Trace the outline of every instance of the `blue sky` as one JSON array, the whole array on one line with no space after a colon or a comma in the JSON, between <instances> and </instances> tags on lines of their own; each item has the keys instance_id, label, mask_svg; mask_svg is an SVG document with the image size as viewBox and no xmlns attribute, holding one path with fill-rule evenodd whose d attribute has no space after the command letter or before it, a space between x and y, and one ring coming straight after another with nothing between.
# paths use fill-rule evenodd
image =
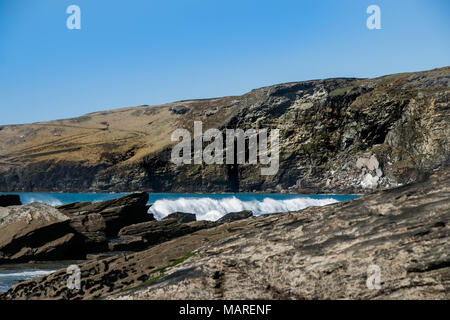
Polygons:
<instances>
[{"instance_id":1,"label":"blue sky","mask_svg":"<svg viewBox=\"0 0 450 320\"><path fill-rule=\"evenodd\" d=\"M303 0L238 0L217 1L213 0L133 0L121 1L99 0L0 0L0 124L27 123L79 116L85 113L127 106L165 103L184 99L239 95L258 87L285 82L332 77L370 77L399 72L423 70L450 65L450 1L446 0ZM66 26L66 7L76 3L81 9L81 30L69 30ZM376 3L381 9L381 30L366 29L367 7Z\"/></svg>"}]
</instances>

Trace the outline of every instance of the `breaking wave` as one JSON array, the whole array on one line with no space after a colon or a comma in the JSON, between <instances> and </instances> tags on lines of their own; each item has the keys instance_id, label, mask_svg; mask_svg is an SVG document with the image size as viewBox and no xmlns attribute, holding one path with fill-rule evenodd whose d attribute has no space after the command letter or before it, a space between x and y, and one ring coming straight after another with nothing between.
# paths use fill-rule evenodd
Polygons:
<instances>
[{"instance_id":1,"label":"breaking wave","mask_svg":"<svg viewBox=\"0 0 450 320\"><path fill-rule=\"evenodd\" d=\"M192 198L183 197L175 199L163 199L155 201L151 208L149 209L149 213L153 213L156 219L161 219L173 212L195 213L198 220L207 220L214 221L231 212L236 212L245 210L249 210L256 214L263 214L284 212L300 210L312 206L320 206L338 202L338 200L331 198L315 199L306 197L278 200L267 197L260 201L256 200L244 201L233 196L220 199L213 199L208 197Z\"/></svg>"},{"instance_id":2,"label":"breaking wave","mask_svg":"<svg viewBox=\"0 0 450 320\"><path fill-rule=\"evenodd\" d=\"M346 201L357 197L357 195L320 195L256 194L248 194L244 193L228 194L181 194L159 193L150 193L148 204L152 204L149 213L155 214L155 218L160 219L174 212L180 212L193 213L197 215L197 220L206 220L215 221L228 213L249 210L257 215L262 214L287 212L300 210L310 206L320 206L342 201ZM124 193L111 194L89 193L20 193L22 204L28 204L34 202L40 202L55 206L75 202L81 202L85 201L94 202L103 201L118 198L125 195Z\"/></svg>"},{"instance_id":3,"label":"breaking wave","mask_svg":"<svg viewBox=\"0 0 450 320\"><path fill-rule=\"evenodd\" d=\"M27 271L20 271L4 272L0 273L0 279L3 278L20 277L25 279L29 279L33 278L47 275L52 273L56 271L57 270L31 270Z\"/></svg>"},{"instance_id":4,"label":"breaking wave","mask_svg":"<svg viewBox=\"0 0 450 320\"><path fill-rule=\"evenodd\" d=\"M47 194L23 194L22 193L21 198L23 204L29 204L34 202L38 202L47 204L53 206L58 206L63 204L62 201L58 200L58 199Z\"/></svg>"},{"instance_id":5,"label":"breaking wave","mask_svg":"<svg viewBox=\"0 0 450 320\"><path fill-rule=\"evenodd\" d=\"M5 292L10 289L14 285L27 280L42 276L45 276L52 273L57 270L15 270L13 271L0 271L0 292Z\"/></svg>"}]
</instances>

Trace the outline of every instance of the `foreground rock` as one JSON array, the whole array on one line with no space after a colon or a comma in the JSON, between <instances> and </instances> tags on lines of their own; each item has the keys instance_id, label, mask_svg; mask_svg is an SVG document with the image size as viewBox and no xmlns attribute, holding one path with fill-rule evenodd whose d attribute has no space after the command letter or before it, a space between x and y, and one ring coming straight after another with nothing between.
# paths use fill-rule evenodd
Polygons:
<instances>
[{"instance_id":1,"label":"foreground rock","mask_svg":"<svg viewBox=\"0 0 450 320\"><path fill-rule=\"evenodd\" d=\"M122 290L127 290L151 280L155 274L190 257L193 251L209 243L235 235L245 230L250 230L255 225L244 220L240 220L239 225L222 225L214 228L204 229L154 246L147 250L135 253L115 255L102 259L100 254L97 259L81 265L81 291L69 290L67 286L67 274L65 268L45 277L36 278L16 285L6 293L0 295L0 299L88 299L104 297Z\"/></svg>"},{"instance_id":2,"label":"foreground rock","mask_svg":"<svg viewBox=\"0 0 450 320\"><path fill-rule=\"evenodd\" d=\"M450 170L436 174L427 182L371 194L350 202L322 207L312 207L298 213L261 218L263 226L199 249L195 256L166 273L162 278L146 286L127 293L115 295L111 299L338 299L450 299L450 293L450 183ZM370 278L380 271L380 288Z\"/></svg>"},{"instance_id":3,"label":"foreground rock","mask_svg":"<svg viewBox=\"0 0 450 320\"><path fill-rule=\"evenodd\" d=\"M23 262L31 260L48 260L80 258L82 254L79 250L80 244L80 240L69 225L70 219L51 206L39 203L34 203L24 206L14 206L6 208L0 208L0 263L10 263Z\"/></svg>"},{"instance_id":4,"label":"foreground rock","mask_svg":"<svg viewBox=\"0 0 450 320\"><path fill-rule=\"evenodd\" d=\"M57 209L67 215L76 215L85 210L83 209L93 204L90 202L74 202L76 203L71 203L55 207L57 208Z\"/></svg>"},{"instance_id":5,"label":"foreground rock","mask_svg":"<svg viewBox=\"0 0 450 320\"><path fill-rule=\"evenodd\" d=\"M120 238L129 236L140 237L145 240L148 246L158 244L191 233L198 231L198 230L210 228L216 226L215 222L205 221L195 221L187 223L181 223L174 219L162 219L164 220L146 222L125 227L119 231Z\"/></svg>"},{"instance_id":6,"label":"foreground rock","mask_svg":"<svg viewBox=\"0 0 450 320\"><path fill-rule=\"evenodd\" d=\"M196 221L196 215L192 213L174 212L163 218L163 220L170 219L174 219L181 223L186 223Z\"/></svg>"},{"instance_id":7,"label":"foreground rock","mask_svg":"<svg viewBox=\"0 0 450 320\"><path fill-rule=\"evenodd\" d=\"M0 207L5 207L17 205L22 205L19 195L0 195Z\"/></svg>"},{"instance_id":8,"label":"foreground rock","mask_svg":"<svg viewBox=\"0 0 450 320\"><path fill-rule=\"evenodd\" d=\"M128 236L124 235L109 240L107 245L109 250L113 252L128 251L140 251L145 249L150 246L149 242L141 236Z\"/></svg>"},{"instance_id":9,"label":"foreground rock","mask_svg":"<svg viewBox=\"0 0 450 320\"><path fill-rule=\"evenodd\" d=\"M76 203L66 205L58 207L58 210L70 217L70 226L82 235L85 245L86 252L98 252L108 250L108 238L117 236L119 230L125 226L155 219L147 213L148 208L147 203L149 197L147 193L135 193L116 199L92 204L88 202Z\"/></svg>"},{"instance_id":10,"label":"foreground rock","mask_svg":"<svg viewBox=\"0 0 450 320\"><path fill-rule=\"evenodd\" d=\"M2 295L2 299L77 299L109 296L109 299L339 299L449 299L450 279L450 254L448 244L450 240L450 171L448 168L433 175L425 182L384 191L379 191L348 202L319 207L312 207L295 213L266 215L236 221L200 231L168 241L141 252L94 261L82 265L81 291L69 291L66 286L67 275L64 269L50 275L21 283ZM380 289L367 288L368 273L369 265L380 269Z\"/></svg>"},{"instance_id":11,"label":"foreground rock","mask_svg":"<svg viewBox=\"0 0 450 320\"><path fill-rule=\"evenodd\" d=\"M235 212L227 214L216 222L206 221L196 221L196 214L177 212L171 214L159 221L150 221L124 227L118 233L119 237L109 240L108 245L109 250L114 251L139 251L158 244L204 229L212 228L224 223L228 223L239 220L248 218L252 216L252 211L244 211L240 212Z\"/></svg>"},{"instance_id":12,"label":"foreground rock","mask_svg":"<svg viewBox=\"0 0 450 320\"><path fill-rule=\"evenodd\" d=\"M253 215L252 211L241 211L239 212L235 212L229 213L225 215L216 222L220 224L223 223L227 223L239 220L248 218L252 216Z\"/></svg>"},{"instance_id":13,"label":"foreground rock","mask_svg":"<svg viewBox=\"0 0 450 320\"><path fill-rule=\"evenodd\" d=\"M33 260L62 260L83 258L89 253L103 253L108 251L129 250L141 250L148 247L147 240L140 237L127 237L117 238L119 230L123 227L145 221L154 220L153 215L147 214L148 208L147 204L148 198L148 193L135 193L116 199L97 203L83 202L69 204L60 206L56 209L48 205L36 203L25 206L13 206L5 208L0 208L0 228L1 232L0 239L0 262L6 263L23 262ZM11 203L17 198L11 197L7 199Z\"/></svg>"}]
</instances>

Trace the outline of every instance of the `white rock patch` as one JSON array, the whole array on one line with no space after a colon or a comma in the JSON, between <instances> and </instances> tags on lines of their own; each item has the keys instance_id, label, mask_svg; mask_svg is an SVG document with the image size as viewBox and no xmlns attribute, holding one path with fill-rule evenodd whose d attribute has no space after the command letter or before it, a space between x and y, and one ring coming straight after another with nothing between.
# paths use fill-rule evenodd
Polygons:
<instances>
[{"instance_id":1,"label":"white rock patch","mask_svg":"<svg viewBox=\"0 0 450 320\"><path fill-rule=\"evenodd\" d=\"M361 182L361 186L365 188L374 188L378 185L379 177L377 176L373 176L369 173L367 173L364 177L364 178Z\"/></svg>"},{"instance_id":2,"label":"white rock patch","mask_svg":"<svg viewBox=\"0 0 450 320\"><path fill-rule=\"evenodd\" d=\"M356 162L356 167L362 171L363 177L360 183L363 188L373 188L377 187L380 179L384 175L380 167L379 169L379 162L373 154L368 158L358 158ZM366 173L367 171L368 169L369 173Z\"/></svg>"}]
</instances>

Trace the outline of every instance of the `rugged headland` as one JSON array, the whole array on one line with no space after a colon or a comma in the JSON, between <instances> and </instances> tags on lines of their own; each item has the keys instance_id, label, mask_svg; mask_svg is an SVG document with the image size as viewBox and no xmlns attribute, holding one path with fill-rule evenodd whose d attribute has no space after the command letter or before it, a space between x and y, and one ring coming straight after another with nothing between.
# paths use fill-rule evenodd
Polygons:
<instances>
[{"instance_id":1,"label":"rugged headland","mask_svg":"<svg viewBox=\"0 0 450 320\"><path fill-rule=\"evenodd\" d=\"M81 202L55 207L38 203L21 205L19 196L10 195L0 196L0 264L40 261L80 260L80 290L67 287L67 269L20 283L0 295L0 299L415 299L449 299L450 279L450 122L449 117L450 67L422 72L398 74L372 79L327 79L284 84L254 90L242 96L180 102L158 106L144 106L94 113L79 118L24 125L0 126L0 191L56 191L60 192L105 191L139 191L114 200L97 203ZM217 221L197 221L194 214L178 212L158 221L148 214L148 192L240 192L365 193L362 197L346 202L292 212L257 216L248 211L230 213ZM275 176L261 176L260 165L174 165L170 160L172 131L179 128L193 129L195 120L203 120L203 128L280 129L280 168Z\"/></svg>"},{"instance_id":2,"label":"rugged headland","mask_svg":"<svg viewBox=\"0 0 450 320\"><path fill-rule=\"evenodd\" d=\"M70 290L67 285L68 273L63 269L49 275L20 283L1 295L0 299L450 299L450 168L446 167L420 182L386 190L376 191L351 201L320 207L312 207L296 212L249 217L249 213L234 214L218 222L192 221L192 215L177 214L164 220L140 222L119 230L119 240L124 245L139 245L141 250L111 255L94 255L81 265L81 290ZM133 197L101 204L84 211L86 204L62 208L50 217L54 220L65 212L66 218L58 219L71 222L74 234L85 231L75 216L84 216L85 227L97 225L99 234L84 232L86 241L101 243L105 239L100 235L117 233L118 215L125 202L138 203L142 195L137 194ZM17 221L25 209L13 205L10 221ZM373 270L379 270L379 282L372 282ZM0 251L5 252L5 239L5 235L0 240ZM3 223L0 235L7 234L8 226ZM47 245L36 252L52 252ZM8 243L21 242L21 237Z\"/></svg>"},{"instance_id":3,"label":"rugged headland","mask_svg":"<svg viewBox=\"0 0 450 320\"><path fill-rule=\"evenodd\" d=\"M94 192L127 191L174 192L249 192L352 193L397 186L420 180L449 163L450 130L449 107L450 67L421 72L397 74L371 79L342 78L288 83L257 89L241 96L185 101L156 106L143 106L93 113L77 118L30 124L0 126L0 191ZM203 128L280 129L280 169L275 176L260 176L260 165L192 165L176 166L169 160L172 146L171 133L177 128L185 128L192 132L194 121L203 121Z\"/></svg>"}]
</instances>

